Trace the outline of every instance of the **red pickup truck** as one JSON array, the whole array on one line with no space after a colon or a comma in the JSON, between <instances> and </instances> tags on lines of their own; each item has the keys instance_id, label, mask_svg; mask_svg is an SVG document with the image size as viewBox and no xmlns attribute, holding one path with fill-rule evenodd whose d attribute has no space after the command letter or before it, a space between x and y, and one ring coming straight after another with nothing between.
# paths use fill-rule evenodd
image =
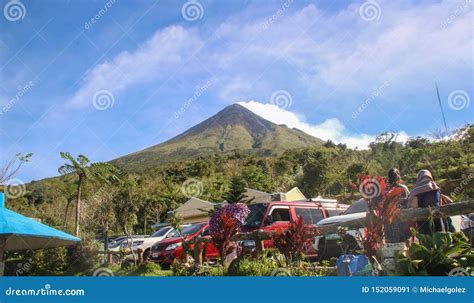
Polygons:
<instances>
[{"instance_id":1,"label":"red pickup truck","mask_svg":"<svg viewBox=\"0 0 474 303\"><path fill-rule=\"evenodd\" d=\"M296 222L299 217L303 217L305 224L315 224L319 221L329 216L327 210L317 202L312 202L298 201L294 202L278 201L263 203L257 203L249 205L251 212L248 217L246 222L242 228L243 233L258 230L268 231L268 232L288 229L290 222ZM317 258L317 251L310 245L309 245L305 254L311 260ZM254 241L251 240L242 242L245 252L255 245ZM267 248L273 246L273 240L266 240L263 245Z\"/></svg>"}]
</instances>

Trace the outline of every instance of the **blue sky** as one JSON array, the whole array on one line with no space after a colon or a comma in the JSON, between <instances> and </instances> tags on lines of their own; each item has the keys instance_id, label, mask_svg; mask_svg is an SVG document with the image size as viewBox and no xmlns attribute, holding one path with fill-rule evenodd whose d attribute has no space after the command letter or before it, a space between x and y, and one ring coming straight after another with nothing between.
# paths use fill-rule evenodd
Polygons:
<instances>
[{"instance_id":1,"label":"blue sky","mask_svg":"<svg viewBox=\"0 0 474 303\"><path fill-rule=\"evenodd\" d=\"M212 115L227 105L238 102L272 121L300 128L316 136L363 148L376 134L388 130L398 132L401 140L418 135L429 135L443 127L434 86L437 81L449 128L455 128L473 120L473 14L472 1L263 1L120 1L53 1L1 0L4 14L0 20L0 127L1 160L3 164L19 152L34 152L33 160L23 168L18 178L26 182L56 175L61 151L86 154L92 161L106 161L167 140Z\"/></svg>"}]
</instances>

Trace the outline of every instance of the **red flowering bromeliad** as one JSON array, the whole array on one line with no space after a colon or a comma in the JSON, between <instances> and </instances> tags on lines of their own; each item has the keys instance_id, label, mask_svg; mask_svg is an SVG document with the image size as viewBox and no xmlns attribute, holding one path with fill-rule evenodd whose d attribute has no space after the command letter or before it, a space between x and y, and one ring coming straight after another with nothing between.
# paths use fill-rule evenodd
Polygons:
<instances>
[{"instance_id":1,"label":"red flowering bromeliad","mask_svg":"<svg viewBox=\"0 0 474 303\"><path fill-rule=\"evenodd\" d=\"M245 222L247 217L250 213L250 209L244 203L236 203L234 204L228 204L214 212L210 220L210 233L214 244L218 250L221 262L223 264L226 256L235 248L230 239L239 232L241 227Z\"/></svg>"},{"instance_id":2,"label":"red flowering bromeliad","mask_svg":"<svg viewBox=\"0 0 474 303\"><path fill-rule=\"evenodd\" d=\"M288 266L294 261L300 261L305 252L312 243L314 238L318 233L317 229L309 225L305 225L303 217L300 216L296 222L291 222L287 229L281 229L276 232L272 237L273 242L275 246L284 257L285 255L286 263Z\"/></svg>"},{"instance_id":3,"label":"red flowering bromeliad","mask_svg":"<svg viewBox=\"0 0 474 303\"><path fill-rule=\"evenodd\" d=\"M369 257L375 256L377 250L382 246L384 242L387 225L392 224L401 212L400 203L404 194L404 190L401 188L395 188L388 191L383 177L377 177L376 179L369 176L361 176L360 181L359 190L361 194L368 202L368 209L366 233L363 241L364 249Z\"/></svg>"}]
</instances>

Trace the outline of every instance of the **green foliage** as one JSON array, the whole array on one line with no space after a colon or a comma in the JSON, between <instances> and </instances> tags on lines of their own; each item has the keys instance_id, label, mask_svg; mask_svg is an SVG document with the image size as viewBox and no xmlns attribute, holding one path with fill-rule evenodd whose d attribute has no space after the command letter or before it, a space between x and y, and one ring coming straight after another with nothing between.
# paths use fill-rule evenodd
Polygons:
<instances>
[{"instance_id":1,"label":"green foliage","mask_svg":"<svg viewBox=\"0 0 474 303\"><path fill-rule=\"evenodd\" d=\"M253 258L249 256L244 256L236 259L231 263L227 271L226 275L231 276L270 276L274 270L280 268L280 264L273 258L266 256L262 256L257 258Z\"/></svg>"},{"instance_id":2,"label":"green foliage","mask_svg":"<svg viewBox=\"0 0 474 303\"><path fill-rule=\"evenodd\" d=\"M300 181L300 187L305 195L309 197L314 197L318 194L323 194L324 187L328 182L328 176L327 176L330 166L330 150L321 148L304 151L302 155L302 166L303 174Z\"/></svg>"},{"instance_id":3,"label":"green foliage","mask_svg":"<svg viewBox=\"0 0 474 303\"><path fill-rule=\"evenodd\" d=\"M329 262L327 261L323 261L319 267L319 263L302 262L302 263L296 266L293 266L288 269L288 271L291 275L292 276L323 276L334 275L335 273L330 271L329 267Z\"/></svg>"},{"instance_id":4,"label":"green foliage","mask_svg":"<svg viewBox=\"0 0 474 303\"><path fill-rule=\"evenodd\" d=\"M229 203L238 203L243 201L246 197L244 194L246 185L247 185L243 178L239 176L236 176L232 178L230 188L226 195L225 194L224 199Z\"/></svg>"},{"instance_id":5,"label":"green foliage","mask_svg":"<svg viewBox=\"0 0 474 303\"><path fill-rule=\"evenodd\" d=\"M30 250L23 252L13 253L14 262L8 262L13 269L14 267L14 272L9 272L10 275L23 276L34 276L57 275L62 273L68 269L71 260L65 247L58 248L52 248L46 249Z\"/></svg>"},{"instance_id":6,"label":"green foliage","mask_svg":"<svg viewBox=\"0 0 474 303\"><path fill-rule=\"evenodd\" d=\"M436 232L431 235L416 234L419 243L413 243L409 245L407 255L399 255L396 264L397 275L420 276L446 276L453 268L463 268L468 272L473 272L474 268L474 251L471 247L466 237L461 233Z\"/></svg>"},{"instance_id":7,"label":"green foliage","mask_svg":"<svg viewBox=\"0 0 474 303\"><path fill-rule=\"evenodd\" d=\"M58 168L58 172L62 175L68 175L72 174L77 175L77 184L76 207L75 235L79 236L80 231L81 211L81 200L83 188L89 180L98 181L102 183L115 183L119 181L119 170L109 163L91 163L89 159L83 155L79 155L76 159L68 152L61 152L60 154L61 158L67 161L67 162Z\"/></svg>"},{"instance_id":8,"label":"green foliage","mask_svg":"<svg viewBox=\"0 0 474 303\"><path fill-rule=\"evenodd\" d=\"M45 223L68 232L73 230L79 177L77 173L70 174L77 165L78 172L83 168L105 172L102 177L88 179L81 187L81 199L83 203L81 214L81 238L102 236L105 229L109 229L111 234L124 235L124 225L129 233L150 233L148 226L153 223L164 222L168 211L173 210L187 200L182 190L182 183L191 178L199 179L203 185L202 199L214 202L246 200L242 196L247 186L269 192L285 192L297 185L309 198L319 194L326 197L335 197L342 202L351 202L357 199L357 190L351 190L351 183L355 183L360 175L385 175L390 167L398 167L404 181L409 187L413 185L417 172L423 168L430 169L445 194L458 201L474 197L474 127L468 126L461 129L449 140L430 141L424 138L413 138L403 145L394 141L391 134L383 134L372 144L370 150L352 150L340 144L327 143L325 147L319 144L299 145L286 144L286 148L268 154L247 152L247 148L217 153L207 153L200 149L192 153L183 152L182 157L157 159L145 152L134 158L127 158L113 163L121 163L138 160L133 166L124 165L127 169L127 175L109 174L112 170L98 169L97 165L90 165L84 156L75 158L64 153L68 167L61 170L65 175L29 183L23 196L5 201L8 207L27 216L40 219ZM83 268L93 268L92 264L83 264ZM121 182L114 181L114 176L120 176Z\"/></svg>"},{"instance_id":9,"label":"green foliage","mask_svg":"<svg viewBox=\"0 0 474 303\"><path fill-rule=\"evenodd\" d=\"M261 168L253 165L249 165L244 168L242 173L242 177L246 182L248 187L259 190L264 191L269 191L271 188L271 180L268 174Z\"/></svg>"},{"instance_id":10,"label":"green foliage","mask_svg":"<svg viewBox=\"0 0 474 303\"><path fill-rule=\"evenodd\" d=\"M115 160L113 164L128 171L143 173L156 164L181 162L186 159L195 159L199 157L211 158L215 155L220 155L224 153L235 154L248 154L255 157L280 155L286 150L294 148L303 148L322 145L323 141L298 130L275 124L258 116L241 106L236 104L222 110L220 113L197 125L188 131L166 142L160 144ZM197 175L201 167L196 167L198 171L192 173Z\"/></svg>"},{"instance_id":11,"label":"green foliage","mask_svg":"<svg viewBox=\"0 0 474 303\"><path fill-rule=\"evenodd\" d=\"M160 266L156 263L150 262L146 263L143 263L132 269L133 270L126 275L133 276L166 276L170 275L168 271L163 271Z\"/></svg>"},{"instance_id":12,"label":"green foliage","mask_svg":"<svg viewBox=\"0 0 474 303\"><path fill-rule=\"evenodd\" d=\"M83 234L81 237L81 242L77 245L69 247L68 254L70 262L67 268L66 275L73 274L80 272L88 271L97 268L102 261L102 256L98 253L101 249L100 243L94 239L92 234Z\"/></svg>"}]
</instances>

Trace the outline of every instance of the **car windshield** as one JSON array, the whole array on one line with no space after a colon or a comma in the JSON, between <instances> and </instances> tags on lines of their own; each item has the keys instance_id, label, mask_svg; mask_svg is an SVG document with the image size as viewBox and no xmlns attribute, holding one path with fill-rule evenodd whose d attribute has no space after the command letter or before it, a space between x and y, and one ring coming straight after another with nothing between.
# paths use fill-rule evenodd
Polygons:
<instances>
[{"instance_id":1,"label":"car windshield","mask_svg":"<svg viewBox=\"0 0 474 303\"><path fill-rule=\"evenodd\" d=\"M267 204L263 204L261 203L259 204L253 204L248 206L250 210L250 213L244 225L246 227L250 227L254 228L256 227L260 227L266 211L267 209Z\"/></svg>"},{"instance_id":2,"label":"car windshield","mask_svg":"<svg viewBox=\"0 0 474 303\"><path fill-rule=\"evenodd\" d=\"M344 214L349 214L365 212L367 211L368 204L366 203L368 202L363 199L360 199L349 207Z\"/></svg>"},{"instance_id":3,"label":"car windshield","mask_svg":"<svg viewBox=\"0 0 474 303\"><path fill-rule=\"evenodd\" d=\"M169 227L164 227L160 229L151 235L151 237L162 237L166 235L168 231L169 231L173 228Z\"/></svg>"},{"instance_id":4,"label":"car windshield","mask_svg":"<svg viewBox=\"0 0 474 303\"><path fill-rule=\"evenodd\" d=\"M182 236L189 236L194 234L200 230L205 224L206 223L200 223L198 224L194 224L184 228L181 232Z\"/></svg>"}]
</instances>

